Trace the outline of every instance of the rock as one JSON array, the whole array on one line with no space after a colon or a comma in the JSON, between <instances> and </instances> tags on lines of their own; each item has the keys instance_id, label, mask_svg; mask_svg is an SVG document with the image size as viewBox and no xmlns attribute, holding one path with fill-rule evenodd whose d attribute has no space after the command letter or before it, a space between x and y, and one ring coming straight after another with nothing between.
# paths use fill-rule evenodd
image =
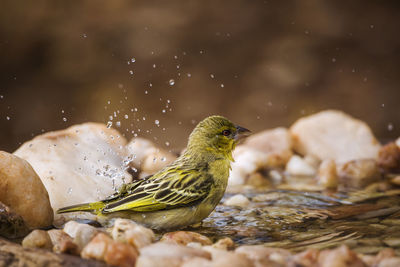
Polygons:
<instances>
[{"instance_id":1,"label":"rock","mask_svg":"<svg viewBox=\"0 0 400 267\"><path fill-rule=\"evenodd\" d=\"M317 179L318 177L318 183L322 185L324 188L331 189L335 189L338 185L338 178L336 165L334 161L335 160L327 159L322 162L319 167L318 172Z\"/></svg>"},{"instance_id":2,"label":"rock","mask_svg":"<svg viewBox=\"0 0 400 267\"><path fill-rule=\"evenodd\" d=\"M378 158L377 162L380 167L387 171L400 171L400 147L396 145L397 144L393 142L385 145L381 147L379 151Z\"/></svg>"},{"instance_id":3,"label":"rock","mask_svg":"<svg viewBox=\"0 0 400 267\"><path fill-rule=\"evenodd\" d=\"M134 222L130 220L119 218L115 220L114 225L111 231L111 234L114 240L121 242L127 243L133 246L138 249L151 244L155 240L155 236L153 231Z\"/></svg>"},{"instance_id":4,"label":"rock","mask_svg":"<svg viewBox=\"0 0 400 267\"><path fill-rule=\"evenodd\" d=\"M115 266L127 267L134 266L138 256L138 252L134 247L127 244L115 241L110 237L103 233L98 233L84 248L81 254L83 258L101 260L99 261L104 261L108 264Z\"/></svg>"},{"instance_id":5,"label":"rock","mask_svg":"<svg viewBox=\"0 0 400 267\"><path fill-rule=\"evenodd\" d=\"M210 252L212 256L212 266L215 267L254 267L253 263L246 255L229 251L218 249L208 246L209 247L204 247L204 249Z\"/></svg>"},{"instance_id":6,"label":"rock","mask_svg":"<svg viewBox=\"0 0 400 267\"><path fill-rule=\"evenodd\" d=\"M280 127L275 129L265 130L256 134L254 134L246 138L244 145L247 147L254 149L263 153L268 154L268 162L269 166L276 167L283 167L292 155L292 141L291 136L288 129Z\"/></svg>"},{"instance_id":7,"label":"rock","mask_svg":"<svg viewBox=\"0 0 400 267\"><path fill-rule=\"evenodd\" d=\"M44 249L51 250L53 246L50 238L47 232L42 230L34 230L28 235L24 238L22 242L22 246L25 248L40 248Z\"/></svg>"},{"instance_id":8,"label":"rock","mask_svg":"<svg viewBox=\"0 0 400 267\"><path fill-rule=\"evenodd\" d=\"M389 258L383 259L383 260L379 262L380 263L374 266L381 267L393 267L400 266L400 257L392 257L394 258Z\"/></svg>"},{"instance_id":9,"label":"rock","mask_svg":"<svg viewBox=\"0 0 400 267\"><path fill-rule=\"evenodd\" d=\"M307 250L297 254L293 256L290 260L290 264L287 265L291 266L316 266L317 264L318 258L320 251L316 249L307 249Z\"/></svg>"},{"instance_id":10,"label":"rock","mask_svg":"<svg viewBox=\"0 0 400 267\"><path fill-rule=\"evenodd\" d=\"M152 142L146 139L142 138L134 138L128 143L127 148L129 154L133 156L133 161L131 162L131 166L136 169L140 169L144 173L140 176L144 176L152 174L158 171L175 160L176 156L162 149L157 148Z\"/></svg>"},{"instance_id":11,"label":"rock","mask_svg":"<svg viewBox=\"0 0 400 267\"><path fill-rule=\"evenodd\" d=\"M232 164L232 170L228 182L230 186L246 184L249 176L261 169L283 167L292 155L291 149L292 145L291 137L287 129L283 128L275 128L277 129L268 130L255 134L247 138L243 144L238 146L234 151L233 155L235 160Z\"/></svg>"},{"instance_id":12,"label":"rock","mask_svg":"<svg viewBox=\"0 0 400 267\"><path fill-rule=\"evenodd\" d=\"M381 146L374 136L371 130L367 124L340 111L332 110L327 110L316 114L299 119L291 126L290 130L293 140L293 146L296 151L303 155L311 155L321 160L332 159L337 163L342 163L353 160L367 158L376 159Z\"/></svg>"},{"instance_id":13,"label":"rock","mask_svg":"<svg viewBox=\"0 0 400 267\"><path fill-rule=\"evenodd\" d=\"M184 262L181 266L182 267L214 267L213 262L204 258L200 258L196 257L194 258L192 258Z\"/></svg>"},{"instance_id":14,"label":"rock","mask_svg":"<svg viewBox=\"0 0 400 267\"><path fill-rule=\"evenodd\" d=\"M199 243L202 245L210 245L212 244L211 240L207 237L198 233L189 231L177 231L175 232L170 232L163 235L160 241L168 242L177 244L182 245L186 245L189 243L196 242L194 243Z\"/></svg>"},{"instance_id":15,"label":"rock","mask_svg":"<svg viewBox=\"0 0 400 267\"><path fill-rule=\"evenodd\" d=\"M65 253L70 254L79 255L79 252L78 245L74 243L72 238L62 230L56 229L52 229L47 232L51 240L53 247L53 251L57 253Z\"/></svg>"},{"instance_id":16,"label":"rock","mask_svg":"<svg viewBox=\"0 0 400 267\"><path fill-rule=\"evenodd\" d=\"M324 250L319 253L318 262L318 266L323 267L338 267L343 266L343 267L347 266L358 267L364 267L368 266L357 256L357 254L350 250L347 246L343 245L342 246L331 250Z\"/></svg>"},{"instance_id":17,"label":"rock","mask_svg":"<svg viewBox=\"0 0 400 267\"><path fill-rule=\"evenodd\" d=\"M226 250L230 250L235 248L235 244L233 240L231 238L227 237L220 239L215 243L212 246L213 248Z\"/></svg>"},{"instance_id":18,"label":"rock","mask_svg":"<svg viewBox=\"0 0 400 267\"><path fill-rule=\"evenodd\" d=\"M67 266L92 267L104 267L108 266L104 263L97 261L83 259L79 257L65 254L57 254L46 250L40 249L24 248L20 245L15 243L4 240L0 238L0 266L16 267L19 266L29 267L46 266L56 267Z\"/></svg>"},{"instance_id":19,"label":"rock","mask_svg":"<svg viewBox=\"0 0 400 267\"><path fill-rule=\"evenodd\" d=\"M250 201L248 198L241 194L237 194L227 199L224 203L224 205L231 206L243 207L247 207L250 203Z\"/></svg>"},{"instance_id":20,"label":"rock","mask_svg":"<svg viewBox=\"0 0 400 267\"><path fill-rule=\"evenodd\" d=\"M0 152L0 201L10 208L14 212L21 216L24 220L25 223L30 229L50 226L53 222L53 211L50 205L49 196L41 180L27 161L11 154L1 151Z\"/></svg>"},{"instance_id":21,"label":"rock","mask_svg":"<svg viewBox=\"0 0 400 267\"><path fill-rule=\"evenodd\" d=\"M391 183L395 185L400 186L400 175L398 175L396 176L390 180L390 184Z\"/></svg>"},{"instance_id":22,"label":"rock","mask_svg":"<svg viewBox=\"0 0 400 267\"><path fill-rule=\"evenodd\" d=\"M316 169L310 164L302 158L296 155L293 155L290 159L286 166L286 172L291 175L298 176L314 176L316 173Z\"/></svg>"},{"instance_id":23,"label":"rock","mask_svg":"<svg viewBox=\"0 0 400 267\"><path fill-rule=\"evenodd\" d=\"M69 221L69 222L65 224L63 231L71 237L72 237L74 242L78 247L78 251L81 251L91 240L99 231L99 230L92 226L85 224L78 223L74 221Z\"/></svg>"},{"instance_id":24,"label":"rock","mask_svg":"<svg viewBox=\"0 0 400 267\"><path fill-rule=\"evenodd\" d=\"M2 236L10 239L23 237L25 236L29 233L29 229L26 225L22 217L14 212L7 206L0 202L0 236Z\"/></svg>"},{"instance_id":25,"label":"rock","mask_svg":"<svg viewBox=\"0 0 400 267\"><path fill-rule=\"evenodd\" d=\"M362 159L358 160L354 160L346 163L340 166L338 171L340 184L346 188L362 188L372 183L380 180L381 176L378 166L375 160L371 159Z\"/></svg>"},{"instance_id":26,"label":"rock","mask_svg":"<svg viewBox=\"0 0 400 267\"><path fill-rule=\"evenodd\" d=\"M274 248L266 247L262 245L247 245L239 247L235 250L236 253L245 255L257 265L255 266L273 266L277 264L283 265L288 262L292 254L287 250L279 248Z\"/></svg>"},{"instance_id":27,"label":"rock","mask_svg":"<svg viewBox=\"0 0 400 267\"><path fill-rule=\"evenodd\" d=\"M398 147L400 148L400 137L395 141L397 142L395 142Z\"/></svg>"},{"instance_id":28,"label":"rock","mask_svg":"<svg viewBox=\"0 0 400 267\"><path fill-rule=\"evenodd\" d=\"M130 182L132 177L125 171L129 162L125 148L126 140L115 130L98 123L85 123L62 130L43 134L23 144L14 154L28 161L39 175L44 185L49 193L51 205L55 211L62 207L80 203L91 202L105 198L115 192L113 188L120 186L123 181ZM67 213L65 214L55 214L57 225L62 223L64 219L76 218L76 213ZM78 218L94 219L94 216L89 213L81 213Z\"/></svg>"},{"instance_id":29,"label":"rock","mask_svg":"<svg viewBox=\"0 0 400 267\"><path fill-rule=\"evenodd\" d=\"M140 255L137 260L136 267L142 267L165 266L166 263L168 263L168 267L177 267L181 266L184 262L189 260L193 258L198 258L211 259L211 255L209 252L199 249L191 248L186 246L165 242L157 242L145 247L140 250Z\"/></svg>"},{"instance_id":30,"label":"rock","mask_svg":"<svg viewBox=\"0 0 400 267\"><path fill-rule=\"evenodd\" d=\"M400 247L400 238L396 237L388 237L390 238L385 238L383 241L384 243L390 247Z\"/></svg>"}]
</instances>

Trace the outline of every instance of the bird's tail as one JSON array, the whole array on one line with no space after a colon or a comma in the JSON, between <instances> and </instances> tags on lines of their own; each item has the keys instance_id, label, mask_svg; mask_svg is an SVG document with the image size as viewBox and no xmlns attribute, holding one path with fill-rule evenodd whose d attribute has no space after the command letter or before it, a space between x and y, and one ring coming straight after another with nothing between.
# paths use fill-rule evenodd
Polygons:
<instances>
[{"instance_id":1,"label":"bird's tail","mask_svg":"<svg viewBox=\"0 0 400 267\"><path fill-rule=\"evenodd\" d=\"M100 201L99 202L87 203L80 204L64 207L58 210L57 211L58 214L71 212L82 211L96 213L98 213L104 208L105 204L104 202Z\"/></svg>"}]
</instances>

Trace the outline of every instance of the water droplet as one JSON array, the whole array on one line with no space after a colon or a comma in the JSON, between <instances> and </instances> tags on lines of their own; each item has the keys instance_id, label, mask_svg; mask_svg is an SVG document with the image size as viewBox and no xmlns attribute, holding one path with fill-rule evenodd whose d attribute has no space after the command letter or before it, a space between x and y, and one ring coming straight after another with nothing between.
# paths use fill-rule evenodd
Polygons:
<instances>
[{"instance_id":1,"label":"water droplet","mask_svg":"<svg viewBox=\"0 0 400 267\"><path fill-rule=\"evenodd\" d=\"M370 27L372 30L374 27L374 25L371 24Z\"/></svg>"},{"instance_id":2,"label":"water droplet","mask_svg":"<svg viewBox=\"0 0 400 267\"><path fill-rule=\"evenodd\" d=\"M174 59L178 59L178 56L176 55L175 54Z\"/></svg>"},{"instance_id":3,"label":"water droplet","mask_svg":"<svg viewBox=\"0 0 400 267\"><path fill-rule=\"evenodd\" d=\"M145 120L147 119L144 117L142 117L143 122Z\"/></svg>"},{"instance_id":4,"label":"water droplet","mask_svg":"<svg viewBox=\"0 0 400 267\"><path fill-rule=\"evenodd\" d=\"M87 38L87 34L85 33L82 34L83 38Z\"/></svg>"},{"instance_id":5,"label":"water droplet","mask_svg":"<svg viewBox=\"0 0 400 267\"><path fill-rule=\"evenodd\" d=\"M171 102L168 98L167 101L168 104Z\"/></svg>"},{"instance_id":6,"label":"water droplet","mask_svg":"<svg viewBox=\"0 0 400 267\"><path fill-rule=\"evenodd\" d=\"M72 192L72 188L68 188L68 194L71 194Z\"/></svg>"},{"instance_id":7,"label":"water droplet","mask_svg":"<svg viewBox=\"0 0 400 267\"><path fill-rule=\"evenodd\" d=\"M170 79L169 81L169 85L173 86L175 84L175 80L174 79Z\"/></svg>"},{"instance_id":8,"label":"water droplet","mask_svg":"<svg viewBox=\"0 0 400 267\"><path fill-rule=\"evenodd\" d=\"M112 123L113 122L109 121L107 123L107 128L111 128L112 127Z\"/></svg>"},{"instance_id":9,"label":"water droplet","mask_svg":"<svg viewBox=\"0 0 400 267\"><path fill-rule=\"evenodd\" d=\"M61 110L61 113L64 114L64 110Z\"/></svg>"},{"instance_id":10,"label":"water droplet","mask_svg":"<svg viewBox=\"0 0 400 267\"><path fill-rule=\"evenodd\" d=\"M133 70L131 70L130 69L129 74L133 75Z\"/></svg>"},{"instance_id":11,"label":"water droplet","mask_svg":"<svg viewBox=\"0 0 400 267\"><path fill-rule=\"evenodd\" d=\"M149 87L152 87L153 86L152 83L149 83Z\"/></svg>"},{"instance_id":12,"label":"water droplet","mask_svg":"<svg viewBox=\"0 0 400 267\"><path fill-rule=\"evenodd\" d=\"M224 84L219 85L223 88L224 86Z\"/></svg>"},{"instance_id":13,"label":"water droplet","mask_svg":"<svg viewBox=\"0 0 400 267\"><path fill-rule=\"evenodd\" d=\"M117 121L116 124L117 127L120 127L121 126L121 122L119 121Z\"/></svg>"},{"instance_id":14,"label":"water droplet","mask_svg":"<svg viewBox=\"0 0 400 267\"><path fill-rule=\"evenodd\" d=\"M214 74L210 74L210 76L213 80L215 78Z\"/></svg>"},{"instance_id":15,"label":"water droplet","mask_svg":"<svg viewBox=\"0 0 400 267\"><path fill-rule=\"evenodd\" d=\"M153 64L152 67L155 68L156 68L156 64Z\"/></svg>"},{"instance_id":16,"label":"water droplet","mask_svg":"<svg viewBox=\"0 0 400 267\"><path fill-rule=\"evenodd\" d=\"M5 117L7 118L5 119L10 120L10 117L8 116Z\"/></svg>"},{"instance_id":17,"label":"water droplet","mask_svg":"<svg viewBox=\"0 0 400 267\"><path fill-rule=\"evenodd\" d=\"M131 59L132 64L133 63L137 61L136 60L133 56Z\"/></svg>"},{"instance_id":18,"label":"water droplet","mask_svg":"<svg viewBox=\"0 0 400 267\"><path fill-rule=\"evenodd\" d=\"M191 77L191 74L189 73L187 73L187 77L191 78L189 77Z\"/></svg>"},{"instance_id":19,"label":"water droplet","mask_svg":"<svg viewBox=\"0 0 400 267\"><path fill-rule=\"evenodd\" d=\"M177 65L176 68L179 69L180 67L180 65Z\"/></svg>"},{"instance_id":20,"label":"water droplet","mask_svg":"<svg viewBox=\"0 0 400 267\"><path fill-rule=\"evenodd\" d=\"M145 94L148 94L148 92L149 91L145 90Z\"/></svg>"},{"instance_id":21,"label":"water droplet","mask_svg":"<svg viewBox=\"0 0 400 267\"><path fill-rule=\"evenodd\" d=\"M392 131L394 129L394 125L391 123L389 123L387 127L388 131Z\"/></svg>"},{"instance_id":22,"label":"water droplet","mask_svg":"<svg viewBox=\"0 0 400 267\"><path fill-rule=\"evenodd\" d=\"M165 143L166 146L169 146L170 144L167 140Z\"/></svg>"},{"instance_id":23,"label":"water droplet","mask_svg":"<svg viewBox=\"0 0 400 267\"><path fill-rule=\"evenodd\" d=\"M66 120L68 119L64 117L62 118L64 122L68 121Z\"/></svg>"},{"instance_id":24,"label":"water droplet","mask_svg":"<svg viewBox=\"0 0 400 267\"><path fill-rule=\"evenodd\" d=\"M155 120L155 124L158 125L160 124L159 120Z\"/></svg>"},{"instance_id":25,"label":"water droplet","mask_svg":"<svg viewBox=\"0 0 400 267\"><path fill-rule=\"evenodd\" d=\"M336 62L336 58L332 58L332 62L335 63Z\"/></svg>"},{"instance_id":26,"label":"water droplet","mask_svg":"<svg viewBox=\"0 0 400 267\"><path fill-rule=\"evenodd\" d=\"M164 109L163 108L162 113L166 113L166 110Z\"/></svg>"},{"instance_id":27,"label":"water droplet","mask_svg":"<svg viewBox=\"0 0 400 267\"><path fill-rule=\"evenodd\" d=\"M125 119L128 119L129 117L126 113L124 116Z\"/></svg>"},{"instance_id":28,"label":"water droplet","mask_svg":"<svg viewBox=\"0 0 400 267\"><path fill-rule=\"evenodd\" d=\"M5 97L2 95L0 95L0 99L3 99Z\"/></svg>"}]
</instances>

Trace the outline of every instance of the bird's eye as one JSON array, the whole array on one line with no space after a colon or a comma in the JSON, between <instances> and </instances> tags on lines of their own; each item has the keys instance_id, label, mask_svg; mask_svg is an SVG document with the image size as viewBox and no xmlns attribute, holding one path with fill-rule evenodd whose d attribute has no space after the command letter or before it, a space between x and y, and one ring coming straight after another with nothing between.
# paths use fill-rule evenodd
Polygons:
<instances>
[{"instance_id":1,"label":"bird's eye","mask_svg":"<svg viewBox=\"0 0 400 267\"><path fill-rule=\"evenodd\" d=\"M222 135L227 136L228 136L232 133L231 132L230 130L223 130L222 133Z\"/></svg>"}]
</instances>

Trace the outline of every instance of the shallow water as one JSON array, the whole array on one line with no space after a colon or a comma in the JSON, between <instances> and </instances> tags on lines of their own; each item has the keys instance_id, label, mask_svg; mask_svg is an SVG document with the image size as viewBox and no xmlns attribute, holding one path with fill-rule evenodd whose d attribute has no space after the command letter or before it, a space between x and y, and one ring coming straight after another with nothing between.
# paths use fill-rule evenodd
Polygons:
<instances>
[{"instance_id":1,"label":"shallow water","mask_svg":"<svg viewBox=\"0 0 400 267\"><path fill-rule=\"evenodd\" d=\"M301 251L307 248L328 248L346 244L357 252L368 253L376 253L382 249L392 246L400 256L400 190L393 189L380 192L378 187L371 189L349 193L328 194L324 192L309 192L289 190L248 190L243 194L251 200L251 204L245 208L219 205L213 213L205 220L200 228L190 229L215 239L228 236L238 244L261 244L269 246L285 248L294 251ZM233 195L234 194L226 194L225 199Z\"/></svg>"}]
</instances>

